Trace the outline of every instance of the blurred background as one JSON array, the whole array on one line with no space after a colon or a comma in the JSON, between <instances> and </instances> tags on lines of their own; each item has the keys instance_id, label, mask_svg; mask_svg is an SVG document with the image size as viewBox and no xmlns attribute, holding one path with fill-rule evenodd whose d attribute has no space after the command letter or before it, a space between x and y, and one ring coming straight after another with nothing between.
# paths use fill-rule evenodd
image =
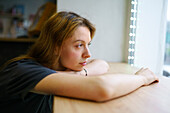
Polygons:
<instances>
[{"instance_id":1,"label":"blurred background","mask_svg":"<svg viewBox=\"0 0 170 113\"><path fill-rule=\"evenodd\" d=\"M1 0L0 3L0 37L3 38L20 38L18 37L27 38L28 36L28 30L31 25L32 25L33 21L37 15L37 11L44 5L49 2L50 2L56 5L56 0ZM41 14L42 12L39 12L39 16Z\"/></svg>"},{"instance_id":2,"label":"blurred background","mask_svg":"<svg viewBox=\"0 0 170 113\"><path fill-rule=\"evenodd\" d=\"M30 46L35 42L39 35L43 24L52 14L56 12L56 7L57 5L56 0L0 0L0 66L8 60L10 59L26 53Z\"/></svg>"}]
</instances>

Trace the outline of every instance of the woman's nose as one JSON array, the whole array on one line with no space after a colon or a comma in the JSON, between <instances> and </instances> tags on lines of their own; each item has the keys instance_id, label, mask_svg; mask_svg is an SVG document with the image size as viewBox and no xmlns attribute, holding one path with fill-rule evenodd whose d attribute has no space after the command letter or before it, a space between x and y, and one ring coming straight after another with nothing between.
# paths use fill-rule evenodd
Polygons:
<instances>
[{"instance_id":1,"label":"woman's nose","mask_svg":"<svg viewBox=\"0 0 170 113\"><path fill-rule=\"evenodd\" d=\"M87 58L91 57L91 55L90 51L88 47L86 47L84 53L83 54L83 58Z\"/></svg>"}]
</instances>

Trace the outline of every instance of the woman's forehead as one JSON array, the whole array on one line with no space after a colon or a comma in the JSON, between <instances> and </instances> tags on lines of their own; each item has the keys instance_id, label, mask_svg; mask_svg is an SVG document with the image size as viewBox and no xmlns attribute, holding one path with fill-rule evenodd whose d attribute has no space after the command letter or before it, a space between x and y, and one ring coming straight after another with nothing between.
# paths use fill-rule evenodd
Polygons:
<instances>
[{"instance_id":1,"label":"woman's forehead","mask_svg":"<svg viewBox=\"0 0 170 113\"><path fill-rule=\"evenodd\" d=\"M91 41L91 38L90 31L87 27L83 26L81 26L77 28L69 39L73 41L79 40L80 41Z\"/></svg>"}]
</instances>

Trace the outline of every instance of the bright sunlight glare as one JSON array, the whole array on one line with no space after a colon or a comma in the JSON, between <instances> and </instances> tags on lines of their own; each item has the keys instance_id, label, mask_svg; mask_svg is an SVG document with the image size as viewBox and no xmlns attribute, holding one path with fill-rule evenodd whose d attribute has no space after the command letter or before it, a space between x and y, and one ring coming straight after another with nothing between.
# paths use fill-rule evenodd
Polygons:
<instances>
[{"instance_id":1,"label":"bright sunlight glare","mask_svg":"<svg viewBox=\"0 0 170 113\"><path fill-rule=\"evenodd\" d=\"M168 0L168 7L167 16L167 20L170 21L170 0Z\"/></svg>"}]
</instances>

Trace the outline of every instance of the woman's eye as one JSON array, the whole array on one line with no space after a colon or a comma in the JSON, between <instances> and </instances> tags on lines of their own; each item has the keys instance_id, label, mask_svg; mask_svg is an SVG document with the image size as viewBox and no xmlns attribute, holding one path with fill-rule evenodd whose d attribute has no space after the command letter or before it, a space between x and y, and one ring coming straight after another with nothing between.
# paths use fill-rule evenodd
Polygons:
<instances>
[{"instance_id":1,"label":"woman's eye","mask_svg":"<svg viewBox=\"0 0 170 113\"><path fill-rule=\"evenodd\" d=\"M88 46L92 45L90 44L92 43L88 43Z\"/></svg>"},{"instance_id":2,"label":"woman's eye","mask_svg":"<svg viewBox=\"0 0 170 113\"><path fill-rule=\"evenodd\" d=\"M83 44L79 44L75 47L80 48L84 45Z\"/></svg>"}]
</instances>

